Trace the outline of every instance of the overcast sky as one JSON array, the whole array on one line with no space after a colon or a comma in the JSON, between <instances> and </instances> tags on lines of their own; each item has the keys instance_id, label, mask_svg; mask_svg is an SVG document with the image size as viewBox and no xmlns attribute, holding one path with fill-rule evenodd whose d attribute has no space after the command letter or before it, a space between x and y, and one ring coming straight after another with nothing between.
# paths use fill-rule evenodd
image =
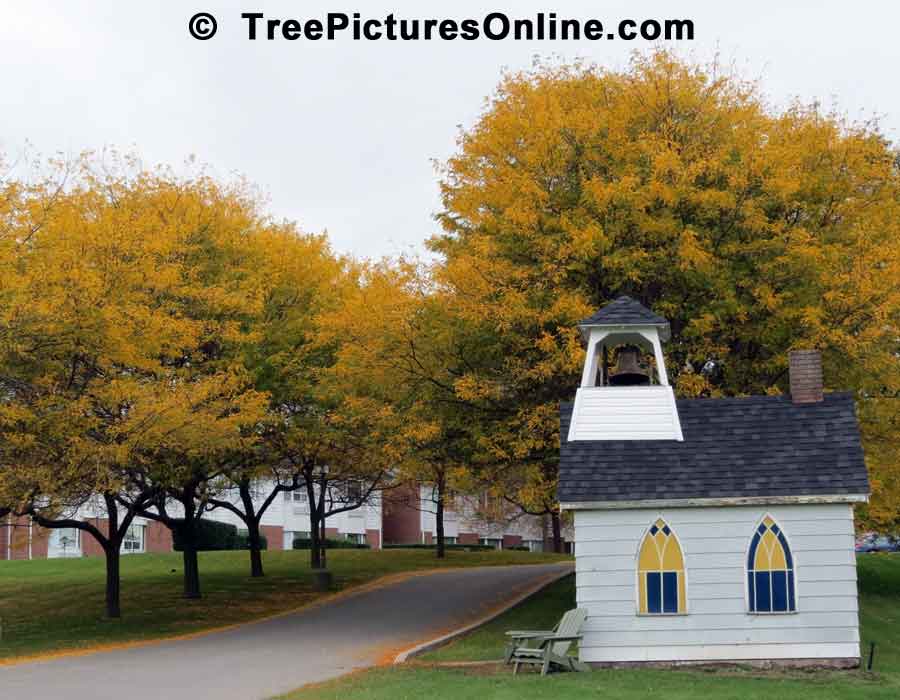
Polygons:
<instances>
[{"instance_id":1,"label":"overcast sky","mask_svg":"<svg viewBox=\"0 0 900 700\"><path fill-rule=\"evenodd\" d=\"M900 131L900 42L896 38L900 9L898 2L686 1L509 2L460 0L450 3L367 0L337 2L254 0L56 0L0 0L0 151L15 158L27 143L44 154L116 147L138 150L146 163L180 164L193 154L222 178L241 173L267 193L273 215L297 220L306 231L328 231L337 250L370 257L421 249L421 242L437 228L431 216L440 208L433 162L452 155L459 127L473 124L503 70L529 67L534 55L584 58L613 68L626 65L630 51L650 48L648 42L527 42L505 41L449 42L293 41L248 41L241 12L263 11L267 17L307 19L334 10L380 18L389 12L405 17L465 18L500 9L521 18L543 11L580 19L597 18L609 27L624 18L689 18L695 22L695 41L670 43L683 55L706 61L718 51L724 62L734 62L746 77L759 78L772 105L781 106L794 97L838 104L852 119L881 115L884 131L895 141ZM187 32L188 19L197 11L209 11L218 18L219 32L209 41L196 41Z\"/></svg>"}]
</instances>

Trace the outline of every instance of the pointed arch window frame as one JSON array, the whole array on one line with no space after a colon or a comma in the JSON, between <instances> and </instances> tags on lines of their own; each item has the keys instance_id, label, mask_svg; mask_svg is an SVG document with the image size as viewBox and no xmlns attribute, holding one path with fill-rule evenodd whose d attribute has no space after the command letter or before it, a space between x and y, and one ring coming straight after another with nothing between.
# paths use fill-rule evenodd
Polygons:
<instances>
[{"instance_id":1,"label":"pointed arch window frame","mask_svg":"<svg viewBox=\"0 0 900 700\"><path fill-rule=\"evenodd\" d=\"M688 584L686 560L687 556L681 540L667 519L661 515L657 515L643 531L638 541L635 558L635 602L637 615L646 617L683 616L688 614ZM678 546L681 560L681 568L670 572L676 574L676 611L666 611L664 601L664 588L665 584L662 575L660 579L660 593L663 598L660 611L650 611L648 600L647 610L643 609L642 592L647 584L642 585L642 578L648 573L658 571L662 574L668 571L664 569L641 569L641 554L648 537L652 537L654 528L658 526L658 522L662 522L664 527L670 529L666 537L671 537Z\"/></svg>"},{"instance_id":2,"label":"pointed arch window frame","mask_svg":"<svg viewBox=\"0 0 900 700\"><path fill-rule=\"evenodd\" d=\"M764 616L771 615L793 615L799 613L798 600L797 561L788 536L778 520L770 513L766 513L756 521L753 531L748 540L744 561L744 589L747 614ZM758 546L767 530L771 531L782 548L786 567L777 569L756 569L755 562ZM774 590L775 583L772 573L785 572L785 609L775 609ZM759 610L759 599L756 594L756 589L761 582L757 574L769 573L767 582L769 586L768 609ZM771 525L766 524L767 520L771 521Z\"/></svg>"}]
</instances>

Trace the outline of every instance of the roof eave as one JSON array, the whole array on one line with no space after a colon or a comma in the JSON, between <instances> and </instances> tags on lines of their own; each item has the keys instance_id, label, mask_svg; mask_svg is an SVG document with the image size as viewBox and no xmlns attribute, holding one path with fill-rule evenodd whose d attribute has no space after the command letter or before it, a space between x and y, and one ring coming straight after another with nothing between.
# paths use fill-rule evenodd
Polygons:
<instances>
[{"instance_id":1,"label":"roof eave","mask_svg":"<svg viewBox=\"0 0 900 700\"><path fill-rule=\"evenodd\" d=\"M622 332L642 328L657 328L660 340L664 342L670 340L670 327L669 323L617 323L615 324L584 321L577 326L581 331L583 337L588 338L590 329L595 328L603 328Z\"/></svg>"},{"instance_id":2,"label":"roof eave","mask_svg":"<svg viewBox=\"0 0 900 700\"><path fill-rule=\"evenodd\" d=\"M808 504L843 503L866 503L870 499L867 493L847 494L762 496L751 496L675 499L654 499L623 501L580 501L574 502L560 501L561 510L619 510L649 508L676 508L699 507Z\"/></svg>"}]
</instances>

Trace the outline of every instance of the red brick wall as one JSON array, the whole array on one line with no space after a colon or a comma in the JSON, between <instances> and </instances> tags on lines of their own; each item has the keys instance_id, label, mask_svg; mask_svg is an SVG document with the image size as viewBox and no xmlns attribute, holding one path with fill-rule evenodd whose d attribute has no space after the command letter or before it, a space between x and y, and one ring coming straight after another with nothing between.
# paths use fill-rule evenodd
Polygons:
<instances>
[{"instance_id":1,"label":"red brick wall","mask_svg":"<svg viewBox=\"0 0 900 700\"><path fill-rule=\"evenodd\" d=\"M518 546L522 544L522 537L518 535L503 535L502 541L502 545L504 549L515 546Z\"/></svg>"},{"instance_id":2,"label":"red brick wall","mask_svg":"<svg viewBox=\"0 0 900 700\"><path fill-rule=\"evenodd\" d=\"M173 551L173 543L171 530L160 522L150 521L147 525L145 533L145 552L164 553Z\"/></svg>"},{"instance_id":3,"label":"red brick wall","mask_svg":"<svg viewBox=\"0 0 900 700\"><path fill-rule=\"evenodd\" d=\"M49 531L36 525L30 525L30 520L24 518L12 518L7 522L5 518L0 531L0 559L6 559L8 553L11 560L24 560L29 558L29 540L32 559L47 558Z\"/></svg>"},{"instance_id":4,"label":"red brick wall","mask_svg":"<svg viewBox=\"0 0 900 700\"><path fill-rule=\"evenodd\" d=\"M789 381L791 398L794 403L808 403L819 402L823 400L823 375L821 355L818 350L803 349L791 351L789 355Z\"/></svg>"},{"instance_id":5,"label":"red brick wall","mask_svg":"<svg viewBox=\"0 0 900 700\"><path fill-rule=\"evenodd\" d=\"M31 555L33 559L40 559L47 558L48 550L49 531L36 525L32 527L31 539Z\"/></svg>"},{"instance_id":6,"label":"red brick wall","mask_svg":"<svg viewBox=\"0 0 900 700\"><path fill-rule=\"evenodd\" d=\"M457 541L459 544L470 545L475 545L479 543L479 537L477 533L464 533L460 532L458 535Z\"/></svg>"},{"instance_id":7,"label":"red brick wall","mask_svg":"<svg viewBox=\"0 0 900 700\"><path fill-rule=\"evenodd\" d=\"M27 529L27 523L24 521L11 516L3 518L0 528L0 560L22 558L17 556L17 550L20 546L20 540L22 536L19 534L23 524ZM27 539L25 538L26 552L25 556L27 556Z\"/></svg>"},{"instance_id":8,"label":"red brick wall","mask_svg":"<svg viewBox=\"0 0 900 700\"><path fill-rule=\"evenodd\" d=\"M325 529L326 539L336 539L340 537L340 533L338 528L333 528L335 527L330 528L326 527Z\"/></svg>"},{"instance_id":9,"label":"red brick wall","mask_svg":"<svg viewBox=\"0 0 900 700\"><path fill-rule=\"evenodd\" d=\"M104 551L96 539L89 534L82 531L81 536L81 548L83 556L104 556ZM106 535L108 531L108 518L93 518L88 521Z\"/></svg>"},{"instance_id":10,"label":"red brick wall","mask_svg":"<svg viewBox=\"0 0 900 700\"><path fill-rule=\"evenodd\" d=\"M23 560L28 558L27 537L27 526L23 527L17 523L9 528L8 555L10 560Z\"/></svg>"},{"instance_id":11,"label":"red brick wall","mask_svg":"<svg viewBox=\"0 0 900 700\"><path fill-rule=\"evenodd\" d=\"M9 555L11 560L23 560L28 559L28 530L27 525L23 526L16 524L10 529L10 553Z\"/></svg>"},{"instance_id":12,"label":"red brick wall","mask_svg":"<svg viewBox=\"0 0 900 700\"><path fill-rule=\"evenodd\" d=\"M413 544L422 542L421 519L420 511L413 505L418 505L418 485L406 485L385 494L383 501L382 531L384 542L392 544Z\"/></svg>"},{"instance_id":13,"label":"red brick wall","mask_svg":"<svg viewBox=\"0 0 900 700\"><path fill-rule=\"evenodd\" d=\"M425 531L423 534L423 538L424 544L430 545L436 543L436 538L434 534L430 531Z\"/></svg>"},{"instance_id":14,"label":"red brick wall","mask_svg":"<svg viewBox=\"0 0 900 700\"><path fill-rule=\"evenodd\" d=\"M28 522L23 518L14 519L8 529L9 558L12 560L23 560L28 558Z\"/></svg>"},{"instance_id":15,"label":"red brick wall","mask_svg":"<svg viewBox=\"0 0 900 700\"><path fill-rule=\"evenodd\" d=\"M281 550L284 546L284 530L282 526L260 525L261 534L265 536L269 550Z\"/></svg>"},{"instance_id":16,"label":"red brick wall","mask_svg":"<svg viewBox=\"0 0 900 700\"><path fill-rule=\"evenodd\" d=\"M370 547L372 549L380 549L381 547L380 534L379 530L375 529L366 529L366 542Z\"/></svg>"}]
</instances>

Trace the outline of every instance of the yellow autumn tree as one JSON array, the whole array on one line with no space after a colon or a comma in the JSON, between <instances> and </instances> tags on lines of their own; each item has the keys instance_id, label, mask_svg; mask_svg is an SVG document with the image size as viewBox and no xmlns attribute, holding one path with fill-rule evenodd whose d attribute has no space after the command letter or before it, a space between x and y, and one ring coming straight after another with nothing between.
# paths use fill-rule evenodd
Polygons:
<instances>
[{"instance_id":1,"label":"yellow autumn tree","mask_svg":"<svg viewBox=\"0 0 900 700\"><path fill-rule=\"evenodd\" d=\"M242 266L248 234L260 222L253 203L241 187L225 188L203 175L182 179L166 171L146 171L129 157L101 167L97 160L87 156L65 166L66 175L16 187L15 205L7 209L0 246L0 488L0 502L46 527L77 527L97 539L107 555L107 614L119 616L118 549L132 519L170 490L189 482L179 469L160 474L160 454L179 454L183 464L201 463L245 439L246 428L261 420L266 400L243 375L238 348L250 340L242 323L259 305L252 278ZM105 530L74 515L79 508L94 508L106 521Z\"/></svg>"},{"instance_id":2,"label":"yellow autumn tree","mask_svg":"<svg viewBox=\"0 0 900 700\"><path fill-rule=\"evenodd\" d=\"M493 409L490 403L464 400L456 396L455 382L465 374L467 362L483 365L478 344L458 332L459 319L447 312L442 291L433 286L428 268L417 261L402 259L369 264L362 270L358 286L341 307L323 320L323 331L340 339L336 362L330 372L337 391L344 396L366 401L372 406L383 406L395 424L393 431L382 430L381 450L391 455L394 481L404 487L385 495L386 507L407 507L430 510L436 517L436 556L444 557L444 515L452 494L472 487L471 470L480 429L491 422L479 418ZM420 487L431 497L420 500Z\"/></svg>"},{"instance_id":3,"label":"yellow autumn tree","mask_svg":"<svg viewBox=\"0 0 900 700\"><path fill-rule=\"evenodd\" d=\"M227 471L240 496L241 505L231 505L222 497L210 501L231 511L246 523L252 544L261 517L276 496L284 491L304 491L308 502L311 566L324 569L326 519L336 514L360 508L372 501L391 478L392 459L391 438L398 426L391 407L358 390L355 383L338 380L334 371L340 350L349 340L329 326L327 319L345 304L357 289L358 271L354 261L334 254L324 236L300 234L291 224L267 228L256 237L261 256L258 261L262 299L261 313L248 323L256 336L245 352L245 364L254 377L257 388L270 396L269 419L260 435L260 445L251 459ZM260 576L263 567L251 548L251 573ZM250 496L253 489L263 498L258 508Z\"/></svg>"},{"instance_id":4,"label":"yellow autumn tree","mask_svg":"<svg viewBox=\"0 0 900 700\"><path fill-rule=\"evenodd\" d=\"M495 361L470 367L456 383L458 397L468 400L502 399L511 409L482 439L482 450L500 465L522 466L512 482L534 506L549 498L558 446L558 403L573 396L583 354L574 326L580 319L620 294L629 294L671 320L673 339L664 350L678 392L683 396L779 392L787 388L787 350L804 346L822 349L828 388L856 391L867 436L873 436L869 401L881 400L880 416L895 415L900 383L900 176L896 152L874 123L853 123L813 105L795 104L780 112L768 107L758 86L713 66L689 64L664 51L635 56L627 70L609 71L590 65L537 65L533 70L506 75L475 125L461 134L457 154L447 162L442 176L443 231L428 243L440 257L434 283L447 291L445 305L469 326L466 333L490 345ZM871 515L896 517L898 507L896 450L883 441L867 453L874 487ZM897 436L886 418L877 432Z\"/></svg>"},{"instance_id":5,"label":"yellow autumn tree","mask_svg":"<svg viewBox=\"0 0 900 700\"><path fill-rule=\"evenodd\" d=\"M252 277L260 299L259 307L245 320L253 340L244 344L241 352L244 364L257 390L266 392L270 399L266 421L257 428L257 442L247 444L244 453L228 455L224 478L215 480L218 487L206 493L207 506L227 510L241 520L246 528L251 577L263 576L261 520L277 497L288 491L306 488L305 475L282 454L293 408L302 411L308 407L318 372L330 362L331 353L315 344L318 316L336 305L348 274L349 262L333 253L325 236L304 234L291 223L267 224L255 232L243 266Z\"/></svg>"}]
</instances>

